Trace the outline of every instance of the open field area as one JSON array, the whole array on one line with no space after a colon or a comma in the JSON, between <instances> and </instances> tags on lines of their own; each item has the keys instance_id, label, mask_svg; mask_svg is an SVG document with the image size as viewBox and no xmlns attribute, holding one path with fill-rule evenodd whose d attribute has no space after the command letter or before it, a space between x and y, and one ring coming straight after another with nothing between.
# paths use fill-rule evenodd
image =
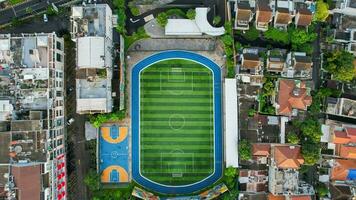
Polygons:
<instances>
[{"instance_id":1,"label":"open field area","mask_svg":"<svg viewBox=\"0 0 356 200\"><path fill-rule=\"evenodd\" d=\"M143 176L148 178L155 182L166 185L185 185L197 182L207 177L213 173L214 167L214 121L213 82L213 76L211 71L202 65L191 61L180 59L174 59L159 62L142 70L140 76L140 139L141 147L140 152L141 172Z\"/></svg>"}]
</instances>

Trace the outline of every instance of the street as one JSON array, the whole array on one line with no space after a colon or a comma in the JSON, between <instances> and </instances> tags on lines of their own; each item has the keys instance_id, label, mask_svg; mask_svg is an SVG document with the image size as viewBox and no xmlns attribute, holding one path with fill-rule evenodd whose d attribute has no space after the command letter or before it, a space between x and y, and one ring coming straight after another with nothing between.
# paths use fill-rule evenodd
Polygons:
<instances>
[{"instance_id":1,"label":"street","mask_svg":"<svg viewBox=\"0 0 356 200\"><path fill-rule=\"evenodd\" d=\"M90 158L88 153L86 152L85 145L85 126L86 116L76 114L76 90L71 90L68 88L75 88L75 79L76 75L75 64L75 43L71 41L69 37L65 40L65 52L66 56L65 65L65 77L66 99L65 103L66 107L66 113L67 119L74 118L74 123L67 127L67 155L68 187L68 191L69 199L81 199L85 200L88 199L88 192L86 187L84 183L84 178L89 169L89 162Z\"/></svg>"},{"instance_id":2,"label":"street","mask_svg":"<svg viewBox=\"0 0 356 200\"><path fill-rule=\"evenodd\" d=\"M16 18L20 19L26 17L31 15L26 11L26 9L31 8L34 14L38 13L47 9L47 7L53 3L57 6L70 2L72 0L46 0L48 1L42 0L32 0L4 10L1 10L0 13L1 18L0 19L0 25L7 24L5 23L10 23L12 19Z\"/></svg>"}]
</instances>

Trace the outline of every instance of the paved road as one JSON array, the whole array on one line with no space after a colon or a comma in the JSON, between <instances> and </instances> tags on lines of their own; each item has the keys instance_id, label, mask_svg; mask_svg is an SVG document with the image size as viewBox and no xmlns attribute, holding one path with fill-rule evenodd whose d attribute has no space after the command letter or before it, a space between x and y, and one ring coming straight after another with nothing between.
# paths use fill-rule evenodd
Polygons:
<instances>
[{"instance_id":1,"label":"paved road","mask_svg":"<svg viewBox=\"0 0 356 200\"><path fill-rule=\"evenodd\" d=\"M29 33L42 32L46 33L53 32L59 33L64 32L69 29L69 24L70 22L68 18L69 17L64 14L63 15L55 16L48 16L48 22L44 22L42 16L35 17L30 19L26 20L26 22L20 25L15 27L9 26L3 29L0 29L0 33L13 33L17 34L22 33ZM68 6L68 9L67 13L69 13L70 8Z\"/></svg>"},{"instance_id":2,"label":"paved road","mask_svg":"<svg viewBox=\"0 0 356 200\"><path fill-rule=\"evenodd\" d=\"M66 105L66 113L67 119L74 118L75 120L73 124L67 127L67 146L68 180L68 193L69 199L77 200L81 199L85 200L89 199L87 189L83 181L85 176L89 169L89 155L85 149L85 122L86 118L84 115L80 115L76 114L76 103L75 80L76 71L75 68L75 54L74 43L66 41L66 51L65 52L66 56L65 71ZM72 45L72 48L67 48L67 47ZM73 89L71 92L69 88Z\"/></svg>"},{"instance_id":3,"label":"paved road","mask_svg":"<svg viewBox=\"0 0 356 200\"><path fill-rule=\"evenodd\" d=\"M318 36L317 38L313 43L313 52L312 56L313 66L312 78L314 83L314 89L318 89L320 87L321 83L321 76L320 72L321 64L321 56L320 41L321 29L320 24L317 24L315 30Z\"/></svg>"},{"instance_id":4,"label":"paved road","mask_svg":"<svg viewBox=\"0 0 356 200\"><path fill-rule=\"evenodd\" d=\"M10 22L14 18L22 18L30 15L26 12L27 7L28 8L32 8L33 12L36 13L43 11L47 9L48 5L53 3L57 6L70 2L72 0L32 0L16 6L0 11L0 16L1 16L0 20L0 24L5 24Z\"/></svg>"}]
</instances>

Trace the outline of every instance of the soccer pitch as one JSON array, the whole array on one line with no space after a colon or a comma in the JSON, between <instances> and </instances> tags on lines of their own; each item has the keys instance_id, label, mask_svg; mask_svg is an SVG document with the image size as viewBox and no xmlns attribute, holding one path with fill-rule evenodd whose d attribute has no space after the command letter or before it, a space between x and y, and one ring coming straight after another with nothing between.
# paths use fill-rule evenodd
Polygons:
<instances>
[{"instance_id":1,"label":"soccer pitch","mask_svg":"<svg viewBox=\"0 0 356 200\"><path fill-rule=\"evenodd\" d=\"M202 65L189 60L180 59L162 60L144 69L140 73L140 124L139 128L140 132L140 171L143 176L159 184L176 186L193 184L206 178L214 172L214 93L213 74L209 69Z\"/></svg>"}]
</instances>

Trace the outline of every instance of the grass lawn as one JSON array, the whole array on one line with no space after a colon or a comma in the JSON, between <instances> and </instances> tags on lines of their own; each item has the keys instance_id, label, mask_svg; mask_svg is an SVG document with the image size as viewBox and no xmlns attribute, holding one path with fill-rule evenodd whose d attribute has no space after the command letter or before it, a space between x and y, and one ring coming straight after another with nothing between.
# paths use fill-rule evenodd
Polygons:
<instances>
[{"instance_id":1,"label":"grass lawn","mask_svg":"<svg viewBox=\"0 0 356 200\"><path fill-rule=\"evenodd\" d=\"M26 0L9 0L10 5L13 5L18 4L25 1Z\"/></svg>"},{"instance_id":2,"label":"grass lawn","mask_svg":"<svg viewBox=\"0 0 356 200\"><path fill-rule=\"evenodd\" d=\"M214 154L213 101L213 76L211 71L207 68L195 62L175 59L173 60L162 61L144 69L140 75L140 140L141 146L140 159L141 171L142 175L158 183L169 185L184 185L194 183L203 179L213 173L214 165Z\"/></svg>"}]
</instances>

